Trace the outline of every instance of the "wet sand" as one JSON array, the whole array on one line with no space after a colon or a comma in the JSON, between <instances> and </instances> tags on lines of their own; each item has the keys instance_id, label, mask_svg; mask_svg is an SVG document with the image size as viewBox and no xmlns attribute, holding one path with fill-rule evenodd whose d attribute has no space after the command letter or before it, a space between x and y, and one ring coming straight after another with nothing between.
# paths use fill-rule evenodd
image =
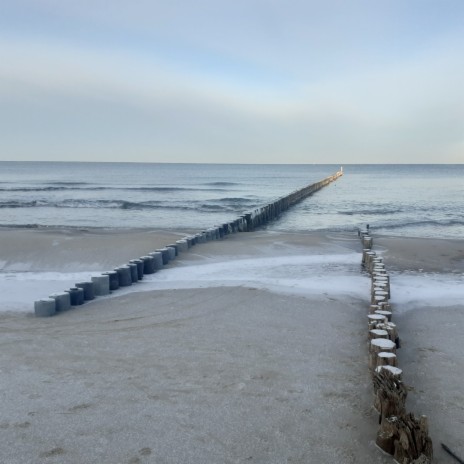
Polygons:
<instances>
[{"instance_id":1,"label":"wet sand","mask_svg":"<svg viewBox=\"0 0 464 464\"><path fill-rule=\"evenodd\" d=\"M369 279L360 273L361 247L355 234L283 234L264 231L236 235L192 248L161 272L131 288L49 319L39 319L24 311L9 312L6 304L0 314L2 416L0 420L2 463L70 463L311 463L330 462L353 463L387 463L393 461L374 446L378 415L371 409L372 391L367 366L366 320ZM413 412L428 414L438 462L453 462L436 446L441 440L462 456L464 430L461 380L464 356L462 337L454 339L463 326L463 305L448 304L444 294L444 307L428 307L425 318L419 297L405 308L400 298L395 304L395 318L404 342L399 356L406 382L414 387L408 400ZM18 272L101 272L175 240L183 233L152 231L7 231L1 231L3 274ZM415 241L400 250L404 240L378 238L387 266L395 269L397 280L416 271L395 259L395 253L415 264ZM460 261L455 259L464 242L454 241L445 247L449 258L427 246L430 263L459 278ZM17 298L15 305L25 304L30 294L29 281L15 282L25 289L23 299ZM3 280L2 295L7 286Z\"/></svg>"}]
</instances>

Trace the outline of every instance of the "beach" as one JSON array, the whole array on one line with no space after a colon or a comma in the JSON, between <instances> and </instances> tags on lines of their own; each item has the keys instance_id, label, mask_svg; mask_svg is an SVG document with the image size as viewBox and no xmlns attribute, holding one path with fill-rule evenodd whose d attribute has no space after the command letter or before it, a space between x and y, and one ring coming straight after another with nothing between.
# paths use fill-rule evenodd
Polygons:
<instances>
[{"instance_id":1,"label":"beach","mask_svg":"<svg viewBox=\"0 0 464 464\"><path fill-rule=\"evenodd\" d=\"M60 291L75 274L101 272L177 239L186 231L132 230L3 230L3 272L11 276L0 281L3 295L13 288L21 293L1 315L2 462L117 463L261 463L302 462L385 463L393 461L374 446L378 415L372 408L372 388L367 366L367 312L369 297L369 277L361 272L361 246L356 234L286 233L263 231L237 234L193 247L159 272L137 284L54 317L42 319L32 316L32 298L29 312L17 311L27 298L48 296L48 290ZM402 342L398 363L404 370L404 382L411 386L407 405L416 415L427 414L435 450L435 462L453 462L439 447L441 440L462 456L463 420L462 379L464 346L460 332L463 322L462 300L463 240L410 240L381 237L375 242L392 272L392 302ZM435 299L404 290L403 276L430 288L435 285Z\"/></svg>"}]
</instances>

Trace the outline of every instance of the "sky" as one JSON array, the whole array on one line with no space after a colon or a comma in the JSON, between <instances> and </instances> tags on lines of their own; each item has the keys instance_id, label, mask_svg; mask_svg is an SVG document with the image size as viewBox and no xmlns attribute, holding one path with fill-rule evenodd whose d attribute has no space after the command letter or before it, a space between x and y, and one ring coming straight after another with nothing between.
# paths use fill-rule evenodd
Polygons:
<instances>
[{"instance_id":1,"label":"sky","mask_svg":"<svg viewBox=\"0 0 464 464\"><path fill-rule=\"evenodd\" d=\"M72 0L0 0L0 160L68 161L264 163L464 163L464 0Z\"/></svg>"}]
</instances>

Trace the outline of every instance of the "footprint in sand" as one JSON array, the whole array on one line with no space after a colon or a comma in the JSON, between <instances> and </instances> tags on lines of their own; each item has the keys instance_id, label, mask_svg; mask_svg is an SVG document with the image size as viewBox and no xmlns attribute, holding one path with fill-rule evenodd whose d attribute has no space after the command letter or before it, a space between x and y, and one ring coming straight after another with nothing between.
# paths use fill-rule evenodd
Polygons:
<instances>
[{"instance_id":1,"label":"footprint in sand","mask_svg":"<svg viewBox=\"0 0 464 464\"><path fill-rule=\"evenodd\" d=\"M45 458L57 456L65 454L65 450L64 449L60 447L58 447L51 449L51 450L40 453L39 456L41 458Z\"/></svg>"},{"instance_id":2,"label":"footprint in sand","mask_svg":"<svg viewBox=\"0 0 464 464\"><path fill-rule=\"evenodd\" d=\"M148 447L146 447L139 450L140 457L141 456L150 456L152 453L152 449ZM137 456L135 456L128 461L128 464L139 464L142 462L140 458Z\"/></svg>"}]
</instances>

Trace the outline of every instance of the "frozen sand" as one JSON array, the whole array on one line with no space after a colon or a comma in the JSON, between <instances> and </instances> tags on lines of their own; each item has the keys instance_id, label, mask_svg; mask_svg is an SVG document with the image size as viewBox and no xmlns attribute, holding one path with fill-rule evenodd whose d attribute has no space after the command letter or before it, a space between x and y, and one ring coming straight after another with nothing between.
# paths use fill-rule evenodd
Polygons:
<instances>
[{"instance_id":1,"label":"frozen sand","mask_svg":"<svg viewBox=\"0 0 464 464\"><path fill-rule=\"evenodd\" d=\"M196 247L160 273L131 288L132 294L115 293L115 297L101 299L52 319L42 320L18 314L1 314L2 348L2 390L1 449L6 462L172 463L301 462L383 463L392 461L373 447L377 416L371 409L371 387L367 369L366 323L368 279L359 274L360 246L356 236L255 233L238 235ZM109 247L111 257L93 244L95 251L79 262L78 271L95 270L89 263L102 262L115 265L174 240L169 240L152 247L153 235L138 232L137 242L131 234L117 234L121 244ZM447 385L435 392L436 381L426 378L430 385L421 393L426 402L433 394L439 397L438 403L428 402L431 411L415 410L429 414L435 441L444 435L450 447L458 449L462 428L459 418L444 430L432 426L435 419L440 423L441 405L449 403ZM401 355L420 372L427 371L427 359L417 360L415 338L409 338ZM407 381L418 389L423 380L408 366ZM39 272L36 262L49 262L46 248L28 269ZM62 257L72 239L55 244L54 250ZM124 243L136 244L135 255L122 257ZM410 317L418 312L409 306L403 315ZM106 234L99 243L111 244L113 238ZM456 349L451 360L458 363L462 357ZM450 462L437 450L438 462ZM461 380L461 372L451 371L452 378ZM51 244L55 239L52 233L43 234ZM140 286L145 292L132 292ZM418 336L419 347L425 342ZM60 270L49 266L48 272Z\"/></svg>"},{"instance_id":2,"label":"frozen sand","mask_svg":"<svg viewBox=\"0 0 464 464\"><path fill-rule=\"evenodd\" d=\"M133 294L90 304L84 308L47 320L12 317L4 321L2 356L7 357L3 367L2 388L3 396L2 449L7 463L46 462L45 456L56 454L55 462L117 463L142 462L171 463L226 463L337 462L356 463L387 462L372 446L371 428L377 417L369 409L370 385L366 370L363 313L360 302L280 296L256 289L232 287L194 290L166 290Z\"/></svg>"}]
</instances>

